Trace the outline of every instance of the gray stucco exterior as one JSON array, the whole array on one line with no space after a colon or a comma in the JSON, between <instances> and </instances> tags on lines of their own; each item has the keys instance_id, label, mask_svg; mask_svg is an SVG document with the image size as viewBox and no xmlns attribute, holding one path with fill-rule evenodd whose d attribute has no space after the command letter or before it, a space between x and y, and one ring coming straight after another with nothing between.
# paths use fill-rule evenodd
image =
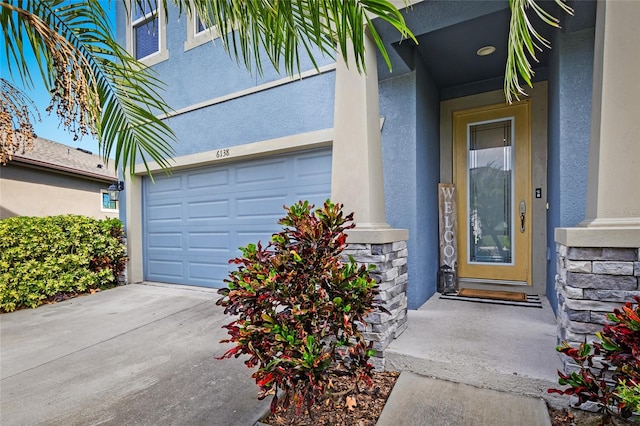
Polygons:
<instances>
[{"instance_id":1,"label":"gray stucco exterior","mask_svg":"<svg viewBox=\"0 0 640 426\"><path fill-rule=\"evenodd\" d=\"M223 148L333 127L333 108L334 72L325 75L317 76L256 93L251 95L234 99L173 117L167 121L179 139L179 143L175 145L178 156L192 154L206 150ZM206 131L202 130L201 123L208 123Z\"/></svg>"},{"instance_id":2,"label":"gray stucco exterior","mask_svg":"<svg viewBox=\"0 0 640 426\"><path fill-rule=\"evenodd\" d=\"M573 33L556 33L550 64L549 81L548 198L548 236L547 295L553 308L557 307L557 298L555 290L556 261L555 256L555 242L553 238L555 228L576 226L585 216L585 210L587 190L587 170L591 121L591 104L593 73L593 48L594 32L592 28Z\"/></svg>"},{"instance_id":3,"label":"gray stucco exterior","mask_svg":"<svg viewBox=\"0 0 640 426\"><path fill-rule=\"evenodd\" d=\"M439 92L421 58L417 56L415 71L380 82L380 113L385 120L382 135L384 166L385 198L388 222L394 227L408 229L410 237L408 244L409 257L408 266L409 273L408 306L415 309L435 293L438 264L438 226L437 185L439 178L440 149L439 144Z\"/></svg>"}]
</instances>

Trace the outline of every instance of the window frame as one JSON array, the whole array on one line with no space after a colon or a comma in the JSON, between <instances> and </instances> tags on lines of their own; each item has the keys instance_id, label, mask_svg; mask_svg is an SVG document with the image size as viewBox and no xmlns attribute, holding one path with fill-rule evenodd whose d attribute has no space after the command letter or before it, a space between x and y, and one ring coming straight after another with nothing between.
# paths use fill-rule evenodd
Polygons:
<instances>
[{"instance_id":1,"label":"window frame","mask_svg":"<svg viewBox=\"0 0 640 426\"><path fill-rule=\"evenodd\" d=\"M142 17L134 19L133 16L135 12L134 8L135 4L128 0L127 17L126 46L128 52L135 57L135 31L137 27L155 21L158 33L158 51L137 60L147 66L151 66L166 60L169 58L169 52L166 43L166 21L163 17L164 13L162 2L158 2L157 8L143 15Z\"/></svg>"},{"instance_id":2,"label":"window frame","mask_svg":"<svg viewBox=\"0 0 640 426\"><path fill-rule=\"evenodd\" d=\"M220 37L217 28L214 26L206 28L202 31L198 31L198 21L200 21L197 12L187 14L187 38L184 44L184 51L187 51Z\"/></svg>"},{"instance_id":3,"label":"window frame","mask_svg":"<svg viewBox=\"0 0 640 426\"><path fill-rule=\"evenodd\" d=\"M104 189L100 189L100 206L101 212L114 213L119 213L119 200L113 201L115 208L109 208L105 207L104 202L104 200L105 194L108 198L109 196L108 190Z\"/></svg>"}]
</instances>

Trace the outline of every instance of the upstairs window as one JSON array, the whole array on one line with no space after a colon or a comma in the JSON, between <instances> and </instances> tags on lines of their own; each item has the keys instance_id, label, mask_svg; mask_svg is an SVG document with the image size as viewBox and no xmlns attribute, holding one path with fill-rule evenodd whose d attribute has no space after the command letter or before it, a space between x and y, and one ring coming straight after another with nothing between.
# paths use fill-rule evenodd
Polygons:
<instances>
[{"instance_id":1,"label":"upstairs window","mask_svg":"<svg viewBox=\"0 0 640 426\"><path fill-rule=\"evenodd\" d=\"M144 3L142 9L136 4L133 9L132 23L132 27L134 35L133 40L133 53L135 58L139 60L156 53L160 52L159 35L159 20L155 9L151 9L149 4Z\"/></svg>"},{"instance_id":2,"label":"upstairs window","mask_svg":"<svg viewBox=\"0 0 640 426\"><path fill-rule=\"evenodd\" d=\"M184 45L184 50L186 51L211 41L219 36L215 27L205 27L205 26L199 16L188 16L187 23L187 39Z\"/></svg>"},{"instance_id":3,"label":"upstairs window","mask_svg":"<svg viewBox=\"0 0 640 426\"><path fill-rule=\"evenodd\" d=\"M195 21L194 36L196 37L202 33L205 32L206 29L200 17L197 17Z\"/></svg>"},{"instance_id":4,"label":"upstairs window","mask_svg":"<svg viewBox=\"0 0 640 426\"><path fill-rule=\"evenodd\" d=\"M127 36L127 46L128 50L136 59L149 66L162 61L168 58L168 52L166 49L165 26L165 22L161 15L160 4L158 9L154 9L147 1L140 5L135 2L130 6L129 29Z\"/></svg>"}]
</instances>

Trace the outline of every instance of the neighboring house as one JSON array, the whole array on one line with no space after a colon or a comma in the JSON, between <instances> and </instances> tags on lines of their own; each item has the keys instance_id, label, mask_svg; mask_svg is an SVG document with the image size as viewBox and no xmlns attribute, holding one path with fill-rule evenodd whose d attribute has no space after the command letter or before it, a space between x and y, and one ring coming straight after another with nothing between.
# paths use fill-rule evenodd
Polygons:
<instances>
[{"instance_id":1,"label":"neighboring house","mask_svg":"<svg viewBox=\"0 0 640 426\"><path fill-rule=\"evenodd\" d=\"M390 73L369 42L367 77L326 58L317 69L303 62L303 78L285 79L265 66L265 75L250 74L228 57L220 44L205 43L208 32L191 19L176 19L176 10L169 10L169 22L118 10L118 33L129 50L155 70L168 87L166 99L175 110L166 120L178 136L176 165L170 177L158 172L153 183L142 171L128 184L126 218L129 246L131 282L146 280L220 287L238 246L259 238L266 241L285 205L304 198L319 203L328 196L354 213L358 226L350 235L351 250L363 261L377 263L383 298L392 311L390 328L383 335L385 341L402 331L406 308L416 309L436 292L439 263L438 183L453 183L456 187L459 286L515 291L546 295L559 316L560 337L576 343L592 333L607 311L638 292L640 228L640 86L637 82L640 2L571 0L576 15L567 17L550 2L543 3L562 19L562 30L554 30L534 18L537 28L552 41L553 50L540 52L535 68L535 86L522 101L508 105L502 92L510 14L508 1L419 1L403 12L420 45L404 40L385 22L374 22L390 51L394 71Z\"/></svg>"},{"instance_id":2,"label":"neighboring house","mask_svg":"<svg viewBox=\"0 0 640 426\"><path fill-rule=\"evenodd\" d=\"M66 214L74 214L90 216L99 219L119 216L119 208L118 201L112 201L106 189L117 180L116 172L106 166L100 157L85 150L68 146L38 137L33 143L33 149L16 153L6 166L0 166L0 219L16 216L44 216Z\"/></svg>"}]
</instances>

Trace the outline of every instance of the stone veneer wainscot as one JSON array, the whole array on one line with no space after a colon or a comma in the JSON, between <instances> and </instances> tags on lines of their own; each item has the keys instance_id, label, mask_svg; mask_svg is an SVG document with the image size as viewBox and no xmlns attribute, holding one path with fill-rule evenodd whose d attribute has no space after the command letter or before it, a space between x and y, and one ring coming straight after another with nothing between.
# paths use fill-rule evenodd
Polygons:
<instances>
[{"instance_id":1,"label":"stone veneer wainscot","mask_svg":"<svg viewBox=\"0 0 640 426\"><path fill-rule=\"evenodd\" d=\"M640 296L640 248L595 248L573 247L556 244L558 266L556 278L556 289L558 297L557 326L558 342L564 341L575 347L585 341L590 342L597 340L595 333L601 330L607 322L607 314L629 301L634 301L633 296ZM570 359L563 357L565 372L575 371L577 367Z\"/></svg>"},{"instance_id":2,"label":"stone veneer wainscot","mask_svg":"<svg viewBox=\"0 0 640 426\"><path fill-rule=\"evenodd\" d=\"M351 256L360 264L373 265L377 266L371 273L378 283L379 295L375 298L378 303L391 313L374 312L368 316L364 336L369 341L373 341L373 348L376 352L370 361L376 370L384 370L385 364L385 348L407 328L407 285L408 281L407 264L407 256L408 252L406 241L399 241L394 243L376 244L349 244L342 254L346 257Z\"/></svg>"}]
</instances>

